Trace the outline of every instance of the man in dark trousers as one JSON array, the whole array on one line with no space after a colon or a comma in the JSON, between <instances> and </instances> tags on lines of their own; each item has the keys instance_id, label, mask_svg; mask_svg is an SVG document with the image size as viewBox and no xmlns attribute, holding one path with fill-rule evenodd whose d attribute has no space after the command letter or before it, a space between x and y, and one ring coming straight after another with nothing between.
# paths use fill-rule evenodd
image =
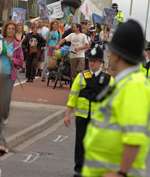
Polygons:
<instances>
[{"instance_id":1,"label":"man in dark trousers","mask_svg":"<svg viewBox=\"0 0 150 177\"><path fill-rule=\"evenodd\" d=\"M44 48L46 44L46 42L43 37L39 34L38 35L37 28L37 24L33 23L31 26L31 28L32 32L26 35L26 36L22 44L22 47L24 51L26 58L26 74L27 82L33 82L34 78L35 78L37 66L39 61L41 60L41 56Z\"/></svg>"}]
</instances>

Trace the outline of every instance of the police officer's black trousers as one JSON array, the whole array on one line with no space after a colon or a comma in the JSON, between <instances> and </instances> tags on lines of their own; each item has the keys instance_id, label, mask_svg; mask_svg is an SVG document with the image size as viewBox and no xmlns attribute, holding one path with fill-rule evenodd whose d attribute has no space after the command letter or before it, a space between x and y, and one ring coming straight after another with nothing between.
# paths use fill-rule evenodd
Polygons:
<instances>
[{"instance_id":1,"label":"police officer's black trousers","mask_svg":"<svg viewBox=\"0 0 150 177\"><path fill-rule=\"evenodd\" d=\"M84 151L83 140L85 136L87 127L88 124L90 119L89 118L87 119L80 117L76 117L76 130L75 145L75 164L74 169L75 173L79 173L80 174L83 164L84 160Z\"/></svg>"}]
</instances>

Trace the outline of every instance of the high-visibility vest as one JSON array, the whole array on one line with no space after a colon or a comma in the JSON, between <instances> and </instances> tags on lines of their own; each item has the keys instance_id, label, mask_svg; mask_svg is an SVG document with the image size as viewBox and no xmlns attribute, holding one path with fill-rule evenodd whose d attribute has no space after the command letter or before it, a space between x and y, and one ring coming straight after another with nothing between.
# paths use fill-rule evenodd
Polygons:
<instances>
[{"instance_id":1,"label":"high-visibility vest","mask_svg":"<svg viewBox=\"0 0 150 177\"><path fill-rule=\"evenodd\" d=\"M75 108L75 116L78 116L84 118L88 118L93 112L91 109L91 102L95 101L96 93L98 94L106 85L108 85L110 77L107 78L108 74L101 72L100 73L97 78L98 78L98 82L92 82L93 77L91 72L87 70L88 71L83 71L83 72L78 74L73 83L67 104L68 108L69 107Z\"/></svg>"},{"instance_id":2,"label":"high-visibility vest","mask_svg":"<svg viewBox=\"0 0 150 177\"><path fill-rule=\"evenodd\" d=\"M91 120L88 127L86 136L84 140L85 154L85 161L84 166L82 172L83 177L101 177L106 173L112 171L116 171L120 170L120 164L122 160L124 148L124 144L140 146L140 150L132 166L132 168L129 172L129 177L144 177L145 169L145 162L149 149L150 122L150 84L142 72L138 71L137 72L133 72L127 75L121 80L117 83L109 96L100 103L97 103L94 114L91 116Z\"/></svg>"},{"instance_id":3,"label":"high-visibility vest","mask_svg":"<svg viewBox=\"0 0 150 177\"><path fill-rule=\"evenodd\" d=\"M122 11L118 11L117 16L116 14L115 19L119 25L120 22L121 23L125 22L124 21L124 13Z\"/></svg>"},{"instance_id":4,"label":"high-visibility vest","mask_svg":"<svg viewBox=\"0 0 150 177\"><path fill-rule=\"evenodd\" d=\"M143 72L146 77L149 78L150 78L150 61L148 62L146 62L142 64L140 64L140 68L141 72Z\"/></svg>"}]
</instances>

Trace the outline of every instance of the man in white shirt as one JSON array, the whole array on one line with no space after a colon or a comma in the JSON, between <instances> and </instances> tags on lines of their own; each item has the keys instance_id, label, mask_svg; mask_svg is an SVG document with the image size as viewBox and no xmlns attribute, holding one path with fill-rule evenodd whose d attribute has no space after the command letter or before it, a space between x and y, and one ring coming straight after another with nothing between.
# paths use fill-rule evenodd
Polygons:
<instances>
[{"instance_id":1,"label":"man in white shirt","mask_svg":"<svg viewBox=\"0 0 150 177\"><path fill-rule=\"evenodd\" d=\"M56 47L60 48L58 47L63 44L65 41L70 42L71 42L71 51L70 56L71 72L71 78L74 79L76 75L80 72L84 70L85 66L85 50L89 48L89 43L87 39L87 36L81 32L81 25L77 24L75 24L74 33L72 33L70 34L60 41L58 46Z\"/></svg>"}]
</instances>

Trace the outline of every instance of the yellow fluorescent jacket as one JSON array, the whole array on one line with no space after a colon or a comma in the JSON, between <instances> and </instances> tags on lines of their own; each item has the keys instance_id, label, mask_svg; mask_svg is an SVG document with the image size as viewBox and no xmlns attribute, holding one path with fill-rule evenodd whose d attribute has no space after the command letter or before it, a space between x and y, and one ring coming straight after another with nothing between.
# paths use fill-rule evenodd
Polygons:
<instances>
[{"instance_id":1,"label":"yellow fluorescent jacket","mask_svg":"<svg viewBox=\"0 0 150 177\"><path fill-rule=\"evenodd\" d=\"M100 103L95 104L95 110L91 118L91 119L84 142L85 148L85 162L83 170L83 177L101 177L105 173L109 171L115 170L119 170L123 152L124 148L124 144L132 145L136 145L140 146L140 150L131 170L129 173L129 177L143 177L145 166L145 160L148 153L149 145L150 125L150 121L149 117L150 113L150 84L142 72L133 72L129 74L116 84L116 86L113 92L110 96Z\"/></svg>"}]
</instances>

